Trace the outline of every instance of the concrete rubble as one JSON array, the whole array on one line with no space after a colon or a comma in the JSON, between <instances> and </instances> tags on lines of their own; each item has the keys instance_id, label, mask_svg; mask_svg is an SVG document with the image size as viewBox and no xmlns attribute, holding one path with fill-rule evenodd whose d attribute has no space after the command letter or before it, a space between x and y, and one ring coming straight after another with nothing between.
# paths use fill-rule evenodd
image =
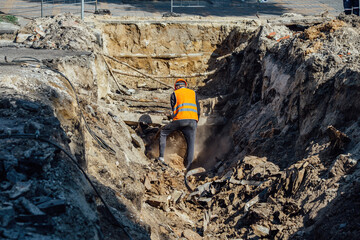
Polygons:
<instances>
[{"instance_id":1,"label":"concrete rubble","mask_svg":"<svg viewBox=\"0 0 360 240\"><path fill-rule=\"evenodd\" d=\"M89 27L81 23L81 18L70 14L66 14L62 15L58 15L53 18L37 18L29 23L17 32L16 41L17 43L21 43L33 48L59 49L66 50L92 50L94 51L99 48L100 38L97 38L97 34Z\"/></svg>"},{"instance_id":2,"label":"concrete rubble","mask_svg":"<svg viewBox=\"0 0 360 240\"><path fill-rule=\"evenodd\" d=\"M185 18L183 22L169 18L147 23L130 19L109 20L110 16L99 16L83 22L75 16L67 14L48 18L36 19L12 36L19 46L15 53L20 57L30 48L46 50L44 55L17 62L13 48L5 48L1 53L9 59L0 63L0 239L131 239L231 239L355 239L359 236L360 144L359 106L360 91L359 74L360 64L358 51L360 19L355 16L340 16L335 19L324 17L313 18L291 15L267 21L242 20L221 21L214 19L193 23ZM202 122L198 128L196 157L192 168L203 167L207 172L187 177L194 190L190 192L184 184L186 143L181 133L175 132L169 136L165 159L168 167L157 162L159 131L170 113L169 96L174 77L187 74L191 88L196 89L200 97ZM56 55L48 49L72 50L63 55ZM100 195L110 207L103 205Z\"/></svg>"}]
</instances>

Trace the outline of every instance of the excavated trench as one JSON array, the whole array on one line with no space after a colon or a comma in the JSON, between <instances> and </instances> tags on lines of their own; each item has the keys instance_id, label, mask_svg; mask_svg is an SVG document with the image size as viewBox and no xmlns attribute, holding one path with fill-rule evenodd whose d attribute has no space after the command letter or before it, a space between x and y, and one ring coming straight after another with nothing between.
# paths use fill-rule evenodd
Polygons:
<instances>
[{"instance_id":1,"label":"excavated trench","mask_svg":"<svg viewBox=\"0 0 360 240\"><path fill-rule=\"evenodd\" d=\"M105 53L117 60L108 59L116 79L126 88L122 91L130 91L132 95L128 97L118 97L117 101L122 100L127 101L123 110L122 116L126 123L133 127L145 142L146 154L149 158L155 158L158 154L158 134L159 126L164 124L166 116L170 114L169 103L169 97L175 78L185 78L191 88L199 92L201 110L201 119L198 127L196 147L197 151L194 166L202 166L209 170L213 168L217 162L230 148L230 140L228 136L214 137L227 122L226 116L219 112L218 99L230 91L215 86L218 92L201 93L201 89L209 82L222 82L216 84L231 84L218 79L222 78L221 73L226 67L226 60L235 50L239 51L244 48L258 27L258 23L248 20L242 20L237 22L214 21L213 23L186 21L138 22L127 21L123 22L106 22L101 26L103 47ZM173 154L173 158L169 158L180 171L184 166L178 157L184 158L186 151L186 142L181 133L174 132L169 138L166 156ZM215 139L222 143L208 144ZM110 82L112 90L118 87ZM210 152L209 149L218 149Z\"/></svg>"},{"instance_id":2,"label":"excavated trench","mask_svg":"<svg viewBox=\"0 0 360 240\"><path fill-rule=\"evenodd\" d=\"M333 239L356 238L360 233L357 223L360 218L358 197L360 171L357 163L360 153L359 100L360 96L358 47L360 22L357 18L341 16L337 19L285 17L264 22L240 19L178 19L144 20L88 19L86 24L70 14L33 21L18 33L16 41L36 49L3 49L8 61L0 66L0 142L2 149L0 169L1 177L0 236L6 239L282 239ZM175 78L187 78L190 87L200 95L201 114L197 134L195 160L191 168L204 167L207 172L188 178L194 190L190 192L184 185L186 142L181 134L176 132L169 136L165 158L169 166L165 167L154 160L158 153L158 133L170 109L169 99ZM36 63L26 61L26 55L36 59ZM44 53L35 48L56 49ZM99 193L86 181L87 175ZM49 139L62 146L56 146L43 139ZM86 175L82 174L78 167L85 169ZM17 58L21 64L12 65Z\"/></svg>"}]
</instances>

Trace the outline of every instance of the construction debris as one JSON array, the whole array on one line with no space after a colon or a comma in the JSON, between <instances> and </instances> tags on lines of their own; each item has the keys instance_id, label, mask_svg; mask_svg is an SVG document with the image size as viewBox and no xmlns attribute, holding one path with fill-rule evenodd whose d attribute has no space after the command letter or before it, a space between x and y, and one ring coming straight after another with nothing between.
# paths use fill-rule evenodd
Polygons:
<instances>
[{"instance_id":1,"label":"construction debris","mask_svg":"<svg viewBox=\"0 0 360 240\"><path fill-rule=\"evenodd\" d=\"M71 50L88 50L97 51L101 42L96 36L96 33L89 27L83 23L79 16L68 14L60 15L55 16L54 18L39 18L32 21L22 29L18 31L17 38L17 43L23 43L31 47L36 48Z\"/></svg>"}]
</instances>

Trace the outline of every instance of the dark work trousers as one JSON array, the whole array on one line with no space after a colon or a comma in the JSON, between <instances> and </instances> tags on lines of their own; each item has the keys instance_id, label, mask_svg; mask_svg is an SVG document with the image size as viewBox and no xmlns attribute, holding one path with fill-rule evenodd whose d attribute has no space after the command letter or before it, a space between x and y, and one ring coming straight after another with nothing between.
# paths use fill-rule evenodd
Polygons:
<instances>
[{"instance_id":1,"label":"dark work trousers","mask_svg":"<svg viewBox=\"0 0 360 240\"><path fill-rule=\"evenodd\" d=\"M187 144L187 152L186 161L187 167L186 167L188 170L193 160L194 154L195 137L196 135L197 122L196 120L188 119L183 119L181 120L176 120L168 124L161 129L160 136L160 157L164 157L164 154L166 146L166 139L168 135L174 131L178 130L182 132L184 134Z\"/></svg>"},{"instance_id":2,"label":"dark work trousers","mask_svg":"<svg viewBox=\"0 0 360 240\"><path fill-rule=\"evenodd\" d=\"M359 16L359 0L343 0L344 10L345 10L345 14L348 15L352 14L352 13L358 16Z\"/></svg>"}]
</instances>

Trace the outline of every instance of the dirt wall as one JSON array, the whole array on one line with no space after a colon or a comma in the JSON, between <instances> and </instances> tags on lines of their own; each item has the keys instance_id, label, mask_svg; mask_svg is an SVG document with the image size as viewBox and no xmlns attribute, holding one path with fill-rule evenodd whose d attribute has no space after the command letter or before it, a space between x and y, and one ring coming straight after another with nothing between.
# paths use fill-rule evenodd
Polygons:
<instances>
[{"instance_id":1,"label":"dirt wall","mask_svg":"<svg viewBox=\"0 0 360 240\"><path fill-rule=\"evenodd\" d=\"M171 77L160 79L171 86L175 77L188 76L188 80L192 87L203 86L203 81L208 76L190 77L195 74L202 74L212 72L219 67L215 63L217 58L230 53L237 47L248 40L257 26L256 22L243 20L235 23L208 23L202 22L202 24L177 21L162 21L149 23L143 22L104 23L101 27L103 32L104 46L104 51L113 56L150 75L161 77ZM135 86L140 82L139 78L126 76L121 77L131 86ZM124 72L132 73L131 69L125 68L119 64L115 64L114 68L120 69ZM155 83L145 82L150 86L159 87Z\"/></svg>"}]
</instances>

